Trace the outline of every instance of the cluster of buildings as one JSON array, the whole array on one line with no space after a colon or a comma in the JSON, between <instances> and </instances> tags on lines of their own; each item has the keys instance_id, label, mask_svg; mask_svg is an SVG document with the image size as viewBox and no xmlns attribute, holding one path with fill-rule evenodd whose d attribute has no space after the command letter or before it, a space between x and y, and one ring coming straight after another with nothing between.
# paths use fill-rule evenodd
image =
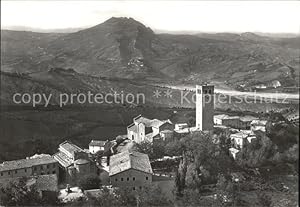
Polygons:
<instances>
[{"instance_id":1,"label":"cluster of buildings","mask_svg":"<svg viewBox=\"0 0 300 207\"><path fill-rule=\"evenodd\" d=\"M156 119L149 119L140 115L134 118L133 119L133 123L128 126L127 129L127 138L137 143L140 143L146 141L153 143L152 142L161 138L164 139L168 139L172 137L173 135L174 130L174 126L170 120L163 120L163 121Z\"/></svg>"},{"instance_id":2,"label":"cluster of buildings","mask_svg":"<svg viewBox=\"0 0 300 207\"><path fill-rule=\"evenodd\" d=\"M216 127L223 127L231 129L231 133L230 137L231 143L231 147L229 150L233 158L235 159L238 153L246 146L250 143L252 142L252 140L257 138L255 132L256 131L260 131L265 132L266 128L267 121L265 120L259 120L258 118L251 116L230 116L225 114L221 114L219 115L215 115L213 119L214 119L215 128Z\"/></svg>"},{"instance_id":3,"label":"cluster of buildings","mask_svg":"<svg viewBox=\"0 0 300 207\"><path fill-rule=\"evenodd\" d=\"M265 131L265 127L267 123L267 121L265 120L260 120L256 117L252 116L230 116L225 114L222 114L218 115L214 115L213 119L214 121L215 126L223 126L230 127L235 129L244 130L250 130L254 131L258 130Z\"/></svg>"},{"instance_id":4,"label":"cluster of buildings","mask_svg":"<svg viewBox=\"0 0 300 207\"><path fill-rule=\"evenodd\" d=\"M96 174L100 177L100 171L103 171L103 167L95 158L95 153L104 151L108 142L98 142L93 139L88 147L93 150L91 151L81 148L69 141L66 141L60 144L58 148L58 152L51 156L46 154L38 155L19 160L7 161L0 164L0 187L13 180L17 180L23 177L27 178L28 186L34 184L36 185L38 191L43 195L50 191L54 192L58 190L58 184L68 184L72 186L76 186L81 178L85 175L90 174ZM155 181L154 176L148 155L134 151L125 150L123 151L109 156L108 173L110 185L114 187L129 187L133 190L137 190L154 183ZM165 179L171 179L166 177L165 177Z\"/></svg>"},{"instance_id":5,"label":"cluster of buildings","mask_svg":"<svg viewBox=\"0 0 300 207\"><path fill-rule=\"evenodd\" d=\"M60 144L57 151L54 155L47 155L35 156L24 159L12 161L8 161L0 164L0 179L23 177L35 177L37 181L39 176L48 176L49 179L56 177L54 182L74 185L78 184L78 180L87 174L95 174L99 175L103 168L103 163L96 159L100 151L105 157L107 154L106 164L109 168L108 173L110 184L115 187L129 187L135 190L151 184L157 180L161 180L161 178L157 179L153 172L148 155L131 150L130 146L134 143L140 143L146 141L153 143L157 141L164 141L172 139L177 134L183 134L198 130L205 131L210 131L217 127L225 127L235 129L235 132L230 135L232 146L229 150L235 159L237 153L244 148L245 145L256 138L254 131L258 130L265 131L266 122L251 116L231 116L223 114L214 116L214 86L210 85L196 86L196 126L191 128L185 123L174 124L169 120L149 119L140 115L134 118L132 123L128 126L126 135L119 135L114 141L107 141L91 140L88 149L83 149L69 141L66 141Z\"/></svg>"},{"instance_id":6,"label":"cluster of buildings","mask_svg":"<svg viewBox=\"0 0 300 207\"><path fill-rule=\"evenodd\" d=\"M252 140L257 138L255 132L256 131L260 131L265 132L266 128L267 121L265 120L259 120L258 118L251 116L230 116L225 114L221 114L219 115L215 115L213 118L215 126L216 127L223 127L231 129L231 133L230 137L231 143L231 147L229 150L233 158L235 159L237 154L238 153L247 145L252 142Z\"/></svg>"}]
</instances>

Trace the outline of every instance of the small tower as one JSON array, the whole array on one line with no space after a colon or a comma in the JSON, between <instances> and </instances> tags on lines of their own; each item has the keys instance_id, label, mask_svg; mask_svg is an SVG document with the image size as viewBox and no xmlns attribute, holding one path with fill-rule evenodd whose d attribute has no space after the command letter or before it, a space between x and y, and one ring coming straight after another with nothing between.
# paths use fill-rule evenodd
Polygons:
<instances>
[{"instance_id":1,"label":"small tower","mask_svg":"<svg viewBox=\"0 0 300 207\"><path fill-rule=\"evenodd\" d=\"M212 130L213 130L213 126L214 104L214 86L212 85L196 85L196 128L200 129L201 131Z\"/></svg>"}]
</instances>

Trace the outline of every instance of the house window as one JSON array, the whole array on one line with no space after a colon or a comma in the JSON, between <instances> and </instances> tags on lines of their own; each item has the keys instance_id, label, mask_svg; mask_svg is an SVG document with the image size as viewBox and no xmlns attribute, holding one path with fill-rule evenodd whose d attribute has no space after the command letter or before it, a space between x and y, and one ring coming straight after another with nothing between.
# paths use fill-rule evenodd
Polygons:
<instances>
[{"instance_id":1,"label":"house window","mask_svg":"<svg viewBox=\"0 0 300 207\"><path fill-rule=\"evenodd\" d=\"M118 180L116 177L115 181L117 182Z\"/></svg>"},{"instance_id":2,"label":"house window","mask_svg":"<svg viewBox=\"0 0 300 207\"><path fill-rule=\"evenodd\" d=\"M148 180L148 177L146 177L146 180Z\"/></svg>"},{"instance_id":3,"label":"house window","mask_svg":"<svg viewBox=\"0 0 300 207\"><path fill-rule=\"evenodd\" d=\"M47 169L49 169L49 165L47 165Z\"/></svg>"},{"instance_id":4,"label":"house window","mask_svg":"<svg viewBox=\"0 0 300 207\"><path fill-rule=\"evenodd\" d=\"M10 175L10 171L8 171L8 175Z\"/></svg>"},{"instance_id":5,"label":"house window","mask_svg":"<svg viewBox=\"0 0 300 207\"><path fill-rule=\"evenodd\" d=\"M40 169L43 170L43 166L40 166Z\"/></svg>"},{"instance_id":6,"label":"house window","mask_svg":"<svg viewBox=\"0 0 300 207\"><path fill-rule=\"evenodd\" d=\"M135 190L135 187L133 187L133 190Z\"/></svg>"},{"instance_id":7,"label":"house window","mask_svg":"<svg viewBox=\"0 0 300 207\"><path fill-rule=\"evenodd\" d=\"M1 171L1 176L3 176L3 173Z\"/></svg>"},{"instance_id":8,"label":"house window","mask_svg":"<svg viewBox=\"0 0 300 207\"><path fill-rule=\"evenodd\" d=\"M133 177L133 181L135 181L135 177Z\"/></svg>"},{"instance_id":9,"label":"house window","mask_svg":"<svg viewBox=\"0 0 300 207\"><path fill-rule=\"evenodd\" d=\"M127 177L127 181L129 181L129 177Z\"/></svg>"},{"instance_id":10,"label":"house window","mask_svg":"<svg viewBox=\"0 0 300 207\"><path fill-rule=\"evenodd\" d=\"M199 94L201 94L201 89L198 89L197 92Z\"/></svg>"},{"instance_id":11,"label":"house window","mask_svg":"<svg viewBox=\"0 0 300 207\"><path fill-rule=\"evenodd\" d=\"M121 178L121 181L123 181L123 178Z\"/></svg>"},{"instance_id":12,"label":"house window","mask_svg":"<svg viewBox=\"0 0 300 207\"><path fill-rule=\"evenodd\" d=\"M24 169L25 172L27 172L27 169Z\"/></svg>"},{"instance_id":13,"label":"house window","mask_svg":"<svg viewBox=\"0 0 300 207\"><path fill-rule=\"evenodd\" d=\"M134 140L134 135L132 135L132 140Z\"/></svg>"},{"instance_id":14,"label":"house window","mask_svg":"<svg viewBox=\"0 0 300 207\"><path fill-rule=\"evenodd\" d=\"M35 172L37 169L37 167L36 167L33 168Z\"/></svg>"},{"instance_id":15,"label":"house window","mask_svg":"<svg viewBox=\"0 0 300 207\"><path fill-rule=\"evenodd\" d=\"M17 174L17 170L15 170L15 174Z\"/></svg>"},{"instance_id":16,"label":"house window","mask_svg":"<svg viewBox=\"0 0 300 207\"><path fill-rule=\"evenodd\" d=\"M53 168L57 167L56 166L55 162L53 165Z\"/></svg>"},{"instance_id":17,"label":"house window","mask_svg":"<svg viewBox=\"0 0 300 207\"><path fill-rule=\"evenodd\" d=\"M54 174L56 174L56 171L51 172Z\"/></svg>"}]
</instances>

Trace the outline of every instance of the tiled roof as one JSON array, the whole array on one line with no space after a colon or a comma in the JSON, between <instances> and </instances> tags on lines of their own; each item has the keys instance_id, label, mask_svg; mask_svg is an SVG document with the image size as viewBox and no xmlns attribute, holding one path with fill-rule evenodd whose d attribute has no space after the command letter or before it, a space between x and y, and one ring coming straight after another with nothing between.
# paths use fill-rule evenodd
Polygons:
<instances>
[{"instance_id":1,"label":"tiled roof","mask_svg":"<svg viewBox=\"0 0 300 207\"><path fill-rule=\"evenodd\" d=\"M253 121L253 120L257 120L257 118L253 116L230 116L225 114L221 114L219 115L214 115L214 118L223 119L221 120L230 119L238 119L244 122Z\"/></svg>"},{"instance_id":2,"label":"tiled roof","mask_svg":"<svg viewBox=\"0 0 300 207\"><path fill-rule=\"evenodd\" d=\"M173 131L168 129L164 129L166 130L162 130L161 133L173 133Z\"/></svg>"},{"instance_id":3,"label":"tiled roof","mask_svg":"<svg viewBox=\"0 0 300 207\"><path fill-rule=\"evenodd\" d=\"M142 123L147 127L151 127L152 125L151 126L152 120L144 117L140 115L134 118L134 122L138 123Z\"/></svg>"},{"instance_id":4,"label":"tiled roof","mask_svg":"<svg viewBox=\"0 0 300 207\"><path fill-rule=\"evenodd\" d=\"M218 115L214 115L214 118L221 119L225 119L229 117L229 116L225 114L222 114Z\"/></svg>"},{"instance_id":5,"label":"tiled roof","mask_svg":"<svg viewBox=\"0 0 300 207\"><path fill-rule=\"evenodd\" d=\"M133 151L132 152L126 151L112 156L110 159L109 172L109 176L111 176L130 169L133 169L152 174L152 169L151 167L149 158L147 154L145 154Z\"/></svg>"},{"instance_id":6,"label":"tiled roof","mask_svg":"<svg viewBox=\"0 0 300 207\"><path fill-rule=\"evenodd\" d=\"M165 123L167 122L165 122L157 119L153 119L151 122L151 127L156 127L157 128L164 124Z\"/></svg>"},{"instance_id":7,"label":"tiled roof","mask_svg":"<svg viewBox=\"0 0 300 207\"><path fill-rule=\"evenodd\" d=\"M126 128L131 131L137 132L138 127L133 123L133 124L130 125Z\"/></svg>"},{"instance_id":8,"label":"tiled roof","mask_svg":"<svg viewBox=\"0 0 300 207\"><path fill-rule=\"evenodd\" d=\"M103 146L107 143L107 139L106 141L96 140L91 140L91 143L90 141L89 146L96 146L105 147Z\"/></svg>"},{"instance_id":9,"label":"tiled roof","mask_svg":"<svg viewBox=\"0 0 300 207\"><path fill-rule=\"evenodd\" d=\"M218 118L223 120L226 119L238 119L241 117L237 116L231 116L224 114L220 114L222 115L215 115L214 118Z\"/></svg>"},{"instance_id":10,"label":"tiled roof","mask_svg":"<svg viewBox=\"0 0 300 207\"><path fill-rule=\"evenodd\" d=\"M40 165L49 164L57 162L51 155L44 155L44 156L36 158L32 158L17 160L10 161L6 161L0 164L0 171L5 171L14 170L18 169L29 168L33 166Z\"/></svg>"},{"instance_id":11,"label":"tiled roof","mask_svg":"<svg viewBox=\"0 0 300 207\"><path fill-rule=\"evenodd\" d=\"M228 117L224 119L240 119L240 117L238 116L228 116Z\"/></svg>"},{"instance_id":12,"label":"tiled roof","mask_svg":"<svg viewBox=\"0 0 300 207\"><path fill-rule=\"evenodd\" d=\"M73 160L67 156L67 155L62 152L58 152L52 156L64 167L67 167L73 164Z\"/></svg>"},{"instance_id":13,"label":"tiled roof","mask_svg":"<svg viewBox=\"0 0 300 207\"><path fill-rule=\"evenodd\" d=\"M115 138L117 139L119 138L122 139L127 139L128 137L127 136L129 135L126 134L124 135L119 135Z\"/></svg>"},{"instance_id":14,"label":"tiled roof","mask_svg":"<svg viewBox=\"0 0 300 207\"><path fill-rule=\"evenodd\" d=\"M82 165L90 163L89 162L89 161L85 159L77 159L74 163L78 165Z\"/></svg>"},{"instance_id":15,"label":"tiled roof","mask_svg":"<svg viewBox=\"0 0 300 207\"><path fill-rule=\"evenodd\" d=\"M76 145L68 141L66 141L64 142L59 145L59 148L61 148L67 151L71 154L75 154L73 153L75 152L83 151L83 149L82 149Z\"/></svg>"},{"instance_id":16,"label":"tiled roof","mask_svg":"<svg viewBox=\"0 0 300 207\"><path fill-rule=\"evenodd\" d=\"M156 119L149 119L145 117L144 117L141 115L140 115L136 117L132 120L136 123L142 123L147 127L156 127L156 128L161 126L162 125L166 123L168 123L173 124L169 121L171 120L163 120L163 121ZM133 126L131 125L127 126L129 127Z\"/></svg>"},{"instance_id":17,"label":"tiled roof","mask_svg":"<svg viewBox=\"0 0 300 207\"><path fill-rule=\"evenodd\" d=\"M242 116L244 117L240 117L240 120L244 122L250 122L254 120L255 120L259 119L253 116Z\"/></svg>"}]
</instances>

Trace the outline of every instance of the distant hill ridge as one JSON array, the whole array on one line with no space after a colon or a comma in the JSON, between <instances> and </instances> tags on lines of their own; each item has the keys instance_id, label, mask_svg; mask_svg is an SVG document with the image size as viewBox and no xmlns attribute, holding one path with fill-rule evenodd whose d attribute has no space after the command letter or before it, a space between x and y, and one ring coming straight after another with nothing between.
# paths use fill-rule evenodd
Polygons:
<instances>
[{"instance_id":1,"label":"distant hill ridge","mask_svg":"<svg viewBox=\"0 0 300 207\"><path fill-rule=\"evenodd\" d=\"M95 76L128 78L129 79L160 80L165 81L169 80L183 82L220 81L224 81L236 88L246 88L274 81L280 81L282 85L292 87L297 86L299 79L299 65L300 37L283 38L264 36L249 32L240 34L224 33L210 34L204 33L191 35L161 34L154 33L152 29L133 19L124 17L119 18L113 17L106 21L90 28L71 33L39 33L19 31L1 31L2 35L1 43L2 51L2 71L24 73L34 73L47 71L51 68L74 68L77 72Z\"/></svg>"}]
</instances>

